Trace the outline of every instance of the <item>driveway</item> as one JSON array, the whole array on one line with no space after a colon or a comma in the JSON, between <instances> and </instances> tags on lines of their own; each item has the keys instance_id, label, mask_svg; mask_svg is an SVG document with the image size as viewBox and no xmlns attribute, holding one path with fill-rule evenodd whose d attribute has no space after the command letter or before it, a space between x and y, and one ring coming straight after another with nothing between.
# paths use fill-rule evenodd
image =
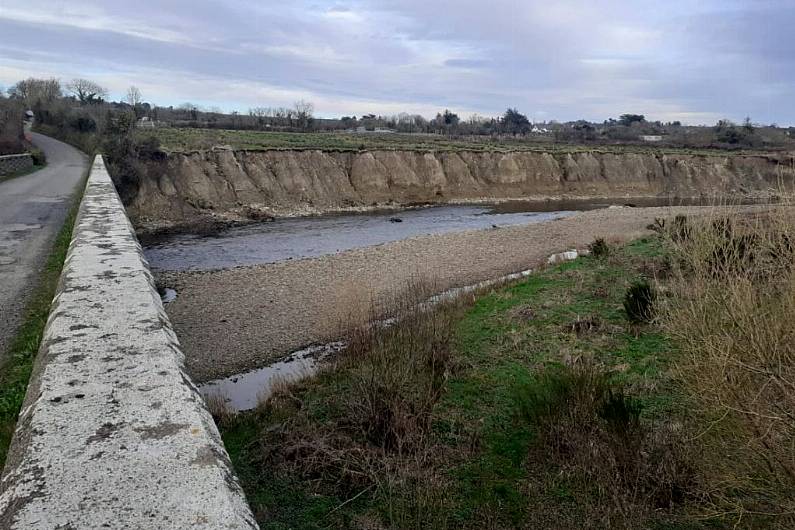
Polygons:
<instances>
[{"instance_id":1,"label":"driveway","mask_svg":"<svg viewBox=\"0 0 795 530\"><path fill-rule=\"evenodd\" d=\"M49 254L54 238L62 226L70 205L70 200L88 166L88 158L80 151L60 141L35 133L30 133L33 143L45 152L48 164L45 168L34 173L0 183L0 360L6 351L10 341L21 322L26 304Z\"/></svg>"}]
</instances>

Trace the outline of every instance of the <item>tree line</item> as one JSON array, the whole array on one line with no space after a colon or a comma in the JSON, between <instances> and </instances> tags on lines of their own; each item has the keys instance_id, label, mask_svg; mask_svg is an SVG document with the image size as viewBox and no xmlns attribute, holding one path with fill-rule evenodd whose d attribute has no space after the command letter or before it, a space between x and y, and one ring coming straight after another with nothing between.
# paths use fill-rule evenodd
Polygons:
<instances>
[{"instance_id":1,"label":"tree line","mask_svg":"<svg viewBox=\"0 0 795 530\"><path fill-rule=\"evenodd\" d=\"M475 114L465 118L447 108L430 119L418 114L412 114L345 116L333 119L315 117L315 105L302 99L290 107L254 106L245 113L236 112L226 113L217 108L204 108L192 103L165 107L146 102L141 90L134 86L129 87L121 101L109 101L109 90L94 81L80 78L61 83L58 79L39 79L31 78L14 83L0 98L0 151L16 132L20 109L33 110L38 126L90 150L93 146L84 143L96 142L106 130L117 128L120 121L132 128L142 119L154 124L177 127L299 132L348 131L359 132L394 132L408 134L434 134L455 137L495 137L526 138L539 143L615 144L640 143L653 140L665 145L687 147L790 147L795 139L795 128L783 129L777 127L754 125L749 117L740 125L722 119L713 127L686 126L677 121L664 123L649 120L642 114L626 113L599 123L581 120L562 123L553 121L535 123L515 107L509 107L500 116L486 117Z\"/></svg>"}]
</instances>

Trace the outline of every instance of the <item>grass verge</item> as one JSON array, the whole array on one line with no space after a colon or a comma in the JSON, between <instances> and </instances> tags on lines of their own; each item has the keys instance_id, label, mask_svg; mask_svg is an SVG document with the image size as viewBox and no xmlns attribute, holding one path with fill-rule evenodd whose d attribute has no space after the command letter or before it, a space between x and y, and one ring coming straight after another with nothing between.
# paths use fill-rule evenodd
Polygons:
<instances>
[{"instance_id":1,"label":"grass verge","mask_svg":"<svg viewBox=\"0 0 795 530\"><path fill-rule=\"evenodd\" d=\"M15 427L18 415L23 402L34 363L49 314L51 305L72 237L72 233L84 187L86 175L78 186L78 190L73 197L63 225L55 238L52 248L26 308L23 321L2 358L3 364L0 370L0 469L4 465Z\"/></svg>"}]
</instances>

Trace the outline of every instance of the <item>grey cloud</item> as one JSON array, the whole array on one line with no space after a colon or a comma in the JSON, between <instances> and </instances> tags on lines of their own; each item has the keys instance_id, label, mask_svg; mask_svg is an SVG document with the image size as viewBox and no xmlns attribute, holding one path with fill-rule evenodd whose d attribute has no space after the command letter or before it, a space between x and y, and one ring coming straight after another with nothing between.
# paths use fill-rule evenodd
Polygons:
<instances>
[{"instance_id":1,"label":"grey cloud","mask_svg":"<svg viewBox=\"0 0 795 530\"><path fill-rule=\"evenodd\" d=\"M252 104L277 105L299 93L324 103L317 110L330 115L383 101L384 107L414 111L448 107L463 111L498 113L510 104L531 113L559 119L602 119L625 112L642 112L661 120L692 115L725 116L739 120L748 113L756 120L795 124L795 109L790 102L791 87L795 85L795 40L789 35L795 23L795 6L783 1L710 0L697 3L673 0L663 7L651 0L590 2L585 0L561 0L557 2L498 0L380 0L269 2L238 0L136 2L85 0L68 3L30 0L24 11L0 10L0 61L15 65L66 77L102 72L115 75L119 83L140 83L140 76L159 75L158 92L149 97L165 104L193 100L234 104L243 109ZM221 97L217 89L225 84L250 87L250 97L242 89ZM213 89L202 89L203 80L212 80ZM270 94L274 101L262 101L260 93ZM16 79L0 77L0 83L10 84Z\"/></svg>"}]
</instances>

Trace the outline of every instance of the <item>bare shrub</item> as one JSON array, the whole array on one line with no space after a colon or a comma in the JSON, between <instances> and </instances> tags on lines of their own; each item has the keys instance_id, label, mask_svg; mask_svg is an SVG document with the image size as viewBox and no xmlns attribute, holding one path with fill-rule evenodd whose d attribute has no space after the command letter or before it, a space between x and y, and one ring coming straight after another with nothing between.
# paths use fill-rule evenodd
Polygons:
<instances>
[{"instance_id":1,"label":"bare shrub","mask_svg":"<svg viewBox=\"0 0 795 530\"><path fill-rule=\"evenodd\" d=\"M685 241L689 239L691 231L691 229L689 225L687 216L680 214L675 216L671 228L667 232L668 236L675 241Z\"/></svg>"},{"instance_id":2,"label":"bare shrub","mask_svg":"<svg viewBox=\"0 0 795 530\"><path fill-rule=\"evenodd\" d=\"M604 238L596 238L593 242L589 244L588 248L591 255L597 258L607 257L610 253L610 247L607 243Z\"/></svg>"},{"instance_id":3,"label":"bare shrub","mask_svg":"<svg viewBox=\"0 0 795 530\"><path fill-rule=\"evenodd\" d=\"M587 508L601 519L596 526L638 528L656 509L668 509L683 502L693 482L692 468L682 440L670 426L641 421L641 406L638 401L626 394L622 386L612 381L611 375L590 362L577 365L546 369L520 396L520 404L524 417L536 427L538 434L537 458L550 459L565 472L586 483L596 492L599 502Z\"/></svg>"},{"instance_id":4,"label":"bare shrub","mask_svg":"<svg viewBox=\"0 0 795 530\"><path fill-rule=\"evenodd\" d=\"M744 217L721 218L690 225L689 238L671 238L670 242L678 265L663 320L666 329L680 344L685 355L678 368L679 375L694 396L698 397L714 420L700 438L722 457L731 451L736 455L715 465L708 473L716 484L710 494L716 513L732 514L738 521L750 514L777 514L776 523L789 528L795 523L795 353L795 252L790 242L795 234L795 219L790 208L782 207L768 213Z\"/></svg>"},{"instance_id":5,"label":"bare shrub","mask_svg":"<svg viewBox=\"0 0 795 530\"><path fill-rule=\"evenodd\" d=\"M665 218L655 218L654 222L646 226L647 229L656 232L660 234L664 233L666 222Z\"/></svg>"},{"instance_id":6,"label":"bare shrub","mask_svg":"<svg viewBox=\"0 0 795 530\"><path fill-rule=\"evenodd\" d=\"M648 323L654 318L654 305L656 298L656 293L652 286L645 280L640 280L633 283L626 291L623 304L628 319L632 324Z\"/></svg>"},{"instance_id":7,"label":"bare shrub","mask_svg":"<svg viewBox=\"0 0 795 530\"><path fill-rule=\"evenodd\" d=\"M440 398L450 363L450 344L453 328L450 312L440 308L428 312L417 309L427 299L428 287L415 283L392 299L392 309L388 312L400 320L395 324L384 328L374 316L369 325L357 329L345 355L356 362L353 390L347 403L351 429L362 435L372 444L384 450L401 454L415 452L424 445L434 406Z\"/></svg>"},{"instance_id":8,"label":"bare shrub","mask_svg":"<svg viewBox=\"0 0 795 530\"><path fill-rule=\"evenodd\" d=\"M376 302L365 301L371 316L362 325L358 309L349 308L356 317L355 325L348 327L347 346L329 371L328 377L344 387L344 392L324 395L322 408L327 411L322 418L310 414L319 405L305 406L303 400L314 398L300 391L302 382L282 388L261 406L271 419L285 418L278 428L263 433L262 447L263 457L283 469L330 487L339 495L383 495L391 511L387 518L399 521L422 519L422 504L434 505L441 501L415 484L429 484L442 479L435 474L431 459L430 429L435 407L443 393L445 381L451 368L451 342L456 304L441 304L433 307L423 306L432 289L414 281L403 291ZM424 496L411 502L391 497L398 492ZM384 321L383 314L395 315Z\"/></svg>"}]
</instances>

